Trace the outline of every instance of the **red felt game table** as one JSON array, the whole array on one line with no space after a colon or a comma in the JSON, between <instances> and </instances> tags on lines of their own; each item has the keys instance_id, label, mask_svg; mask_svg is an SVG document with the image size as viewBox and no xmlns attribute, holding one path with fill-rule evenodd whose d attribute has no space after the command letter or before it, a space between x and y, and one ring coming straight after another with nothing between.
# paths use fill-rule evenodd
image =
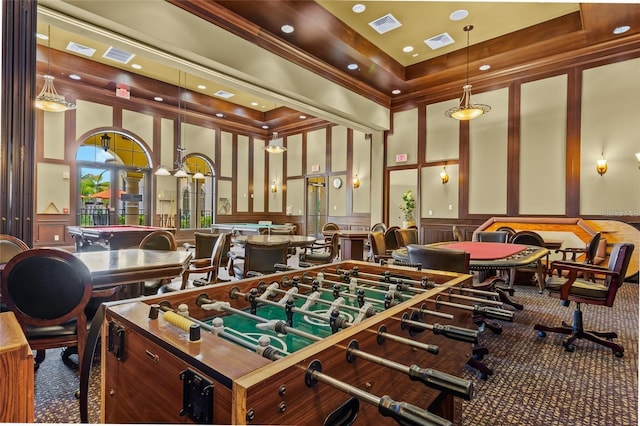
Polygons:
<instances>
[{"instance_id":1,"label":"red felt game table","mask_svg":"<svg viewBox=\"0 0 640 426\"><path fill-rule=\"evenodd\" d=\"M470 269L475 271L488 270L511 270L515 268L522 267L535 264L537 269L537 275L540 292L544 287L544 266L542 259L549 253L546 248L534 246L505 243L483 242L442 242L428 245L445 249L449 249L467 251L470 255ZM406 247L392 251L393 259L403 262L408 262L408 255Z\"/></svg>"}]
</instances>

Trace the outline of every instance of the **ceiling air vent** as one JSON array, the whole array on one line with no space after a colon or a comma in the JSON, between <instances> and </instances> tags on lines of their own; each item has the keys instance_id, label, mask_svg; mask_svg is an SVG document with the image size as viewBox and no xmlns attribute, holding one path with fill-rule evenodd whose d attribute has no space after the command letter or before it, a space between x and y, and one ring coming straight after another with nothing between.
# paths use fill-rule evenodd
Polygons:
<instances>
[{"instance_id":1,"label":"ceiling air vent","mask_svg":"<svg viewBox=\"0 0 640 426\"><path fill-rule=\"evenodd\" d=\"M423 41L433 50L435 50L451 44L455 43L455 40L446 32L428 39Z\"/></svg>"},{"instance_id":2,"label":"ceiling air vent","mask_svg":"<svg viewBox=\"0 0 640 426\"><path fill-rule=\"evenodd\" d=\"M219 90L213 94L215 95L215 96L227 99L232 97L235 96L234 94L223 90Z\"/></svg>"},{"instance_id":3,"label":"ceiling air vent","mask_svg":"<svg viewBox=\"0 0 640 426\"><path fill-rule=\"evenodd\" d=\"M369 23L370 26L380 34L383 34L387 32L402 26L402 25L392 14L388 14L381 17Z\"/></svg>"},{"instance_id":4,"label":"ceiling air vent","mask_svg":"<svg viewBox=\"0 0 640 426\"><path fill-rule=\"evenodd\" d=\"M69 42L67 46L66 45L66 50L78 54L88 57L92 57L95 54L96 50L92 48L85 46L79 44L74 42Z\"/></svg>"},{"instance_id":5,"label":"ceiling air vent","mask_svg":"<svg viewBox=\"0 0 640 426\"><path fill-rule=\"evenodd\" d=\"M115 48L113 47L109 47L103 56L103 57L123 64L127 64L135 55Z\"/></svg>"}]
</instances>

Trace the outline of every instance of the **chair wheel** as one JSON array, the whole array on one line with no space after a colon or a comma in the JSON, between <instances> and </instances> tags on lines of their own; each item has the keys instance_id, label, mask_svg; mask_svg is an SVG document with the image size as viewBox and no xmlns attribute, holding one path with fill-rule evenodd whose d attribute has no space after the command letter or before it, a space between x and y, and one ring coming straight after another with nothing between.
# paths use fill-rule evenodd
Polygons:
<instances>
[{"instance_id":1,"label":"chair wheel","mask_svg":"<svg viewBox=\"0 0 640 426\"><path fill-rule=\"evenodd\" d=\"M569 344L565 345L565 350L568 352L574 352L575 350L575 345L573 344Z\"/></svg>"},{"instance_id":2,"label":"chair wheel","mask_svg":"<svg viewBox=\"0 0 640 426\"><path fill-rule=\"evenodd\" d=\"M80 391L78 390L76 390L74 394L75 398L78 399L80 398Z\"/></svg>"},{"instance_id":3,"label":"chair wheel","mask_svg":"<svg viewBox=\"0 0 640 426\"><path fill-rule=\"evenodd\" d=\"M622 358L624 355L624 353L619 351L614 351L614 356L618 358Z\"/></svg>"},{"instance_id":4,"label":"chair wheel","mask_svg":"<svg viewBox=\"0 0 640 426\"><path fill-rule=\"evenodd\" d=\"M474 359L478 361L480 361L484 358L484 354L474 354L473 356L473 360Z\"/></svg>"},{"instance_id":5,"label":"chair wheel","mask_svg":"<svg viewBox=\"0 0 640 426\"><path fill-rule=\"evenodd\" d=\"M477 374L478 378L483 379L481 380L485 380L489 377L488 376L487 374L482 372L478 372Z\"/></svg>"},{"instance_id":6,"label":"chair wheel","mask_svg":"<svg viewBox=\"0 0 640 426\"><path fill-rule=\"evenodd\" d=\"M546 336L546 332L541 330L539 331L538 332L538 337L541 338L545 338Z\"/></svg>"}]
</instances>

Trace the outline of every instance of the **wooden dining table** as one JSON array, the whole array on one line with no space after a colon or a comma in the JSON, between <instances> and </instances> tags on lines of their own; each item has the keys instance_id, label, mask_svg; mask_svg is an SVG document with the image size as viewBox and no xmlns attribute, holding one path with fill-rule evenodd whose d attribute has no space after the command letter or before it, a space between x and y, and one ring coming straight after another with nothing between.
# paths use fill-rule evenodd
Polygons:
<instances>
[{"instance_id":1,"label":"wooden dining table","mask_svg":"<svg viewBox=\"0 0 640 426\"><path fill-rule=\"evenodd\" d=\"M302 247L312 245L316 240L316 238L311 236L295 235L243 235L233 236L231 239L234 244L244 245L248 241L255 244L273 244L287 242L292 247Z\"/></svg>"},{"instance_id":2,"label":"wooden dining table","mask_svg":"<svg viewBox=\"0 0 640 426\"><path fill-rule=\"evenodd\" d=\"M146 280L163 279L171 279L181 275L189 266L192 256L189 251L168 251L133 248L129 249L75 253L75 255L85 263L91 273L94 288L101 288L119 285L135 285ZM83 356L82 368L80 372L80 390L79 394L81 422L88 423L88 394L89 380L94 354L104 318L104 304L97 311L91 323Z\"/></svg>"},{"instance_id":3,"label":"wooden dining table","mask_svg":"<svg viewBox=\"0 0 640 426\"><path fill-rule=\"evenodd\" d=\"M368 239L370 231L364 230L329 230L327 231L323 231L323 235L327 237L337 233L340 241L340 260L364 260L364 249L365 243Z\"/></svg>"}]
</instances>

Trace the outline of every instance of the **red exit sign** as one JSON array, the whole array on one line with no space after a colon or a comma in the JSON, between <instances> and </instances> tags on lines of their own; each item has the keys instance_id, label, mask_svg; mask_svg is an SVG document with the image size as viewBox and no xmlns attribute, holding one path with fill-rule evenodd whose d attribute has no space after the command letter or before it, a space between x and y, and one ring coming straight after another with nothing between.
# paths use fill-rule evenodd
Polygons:
<instances>
[{"instance_id":1,"label":"red exit sign","mask_svg":"<svg viewBox=\"0 0 640 426\"><path fill-rule=\"evenodd\" d=\"M396 162L398 163L403 162L407 162L408 158L408 155L405 153L401 154L397 154L395 157Z\"/></svg>"}]
</instances>

